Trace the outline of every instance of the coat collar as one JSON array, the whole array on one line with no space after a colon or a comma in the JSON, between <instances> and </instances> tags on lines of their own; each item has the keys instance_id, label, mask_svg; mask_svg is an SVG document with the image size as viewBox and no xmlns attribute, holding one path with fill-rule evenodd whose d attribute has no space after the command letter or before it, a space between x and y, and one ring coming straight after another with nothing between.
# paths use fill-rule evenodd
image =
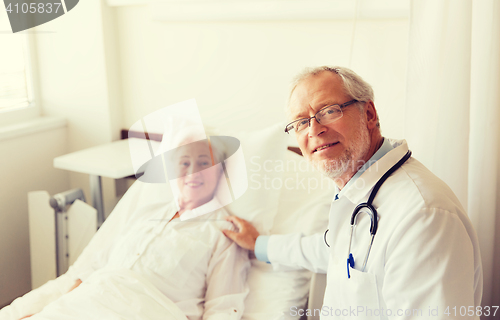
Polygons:
<instances>
[{"instance_id":1,"label":"coat collar","mask_svg":"<svg viewBox=\"0 0 500 320\"><path fill-rule=\"evenodd\" d=\"M369 193L381 177L395 164L405 155L408 150L408 146L406 140L395 140L384 138L389 142L393 149L388 152L364 171L364 172L351 183L352 178L343 190L338 194L340 198L345 197L351 202L355 204L361 203L363 199L367 198Z\"/></svg>"}]
</instances>

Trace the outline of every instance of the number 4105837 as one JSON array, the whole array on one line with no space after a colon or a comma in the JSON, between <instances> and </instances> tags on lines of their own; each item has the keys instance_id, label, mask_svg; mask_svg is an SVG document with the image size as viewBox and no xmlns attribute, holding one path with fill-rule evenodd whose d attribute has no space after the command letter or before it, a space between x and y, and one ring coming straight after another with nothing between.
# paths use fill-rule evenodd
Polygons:
<instances>
[{"instance_id":1,"label":"number 4105837","mask_svg":"<svg viewBox=\"0 0 500 320\"><path fill-rule=\"evenodd\" d=\"M9 13L50 13L57 13L60 8L62 4L60 3L22 3L21 5L18 3L14 4L10 3L5 10Z\"/></svg>"},{"instance_id":2,"label":"number 4105837","mask_svg":"<svg viewBox=\"0 0 500 320\"><path fill-rule=\"evenodd\" d=\"M472 306L464 307L466 306L456 307L456 306L451 308L448 306L444 312L445 315L454 317L459 316L491 316L489 315L495 316L500 306L478 306L476 307Z\"/></svg>"}]
</instances>

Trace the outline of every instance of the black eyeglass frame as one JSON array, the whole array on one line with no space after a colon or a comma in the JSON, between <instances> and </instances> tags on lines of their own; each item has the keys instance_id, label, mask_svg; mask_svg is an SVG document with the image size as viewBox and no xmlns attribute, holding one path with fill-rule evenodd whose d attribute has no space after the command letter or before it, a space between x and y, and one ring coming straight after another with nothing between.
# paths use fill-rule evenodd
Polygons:
<instances>
[{"instance_id":1,"label":"black eyeglass frame","mask_svg":"<svg viewBox=\"0 0 500 320\"><path fill-rule=\"evenodd\" d=\"M287 129L289 126L299 121L301 121L307 119L308 121L308 126L309 128L311 124L311 120L314 118L320 124L321 124L317 118L316 117L320 112L327 108L334 106L339 106L339 107L342 112L342 109L346 107L355 103L360 102L360 101L354 99L339 105L340 104L335 104L326 106L320 110L313 116L309 118L301 118L293 121L287 125L286 124L285 131L285 132L289 134L290 130ZM340 119L339 117L337 120Z\"/></svg>"}]
</instances>

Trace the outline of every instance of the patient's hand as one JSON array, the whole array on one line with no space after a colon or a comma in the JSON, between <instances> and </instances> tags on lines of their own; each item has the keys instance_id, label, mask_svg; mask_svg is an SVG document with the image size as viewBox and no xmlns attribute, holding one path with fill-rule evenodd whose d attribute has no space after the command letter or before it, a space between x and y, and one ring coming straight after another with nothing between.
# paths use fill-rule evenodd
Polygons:
<instances>
[{"instance_id":1,"label":"patient's hand","mask_svg":"<svg viewBox=\"0 0 500 320\"><path fill-rule=\"evenodd\" d=\"M82 282L80 279L77 279L75 283L70 289L68 292L70 292L79 286Z\"/></svg>"},{"instance_id":2,"label":"patient's hand","mask_svg":"<svg viewBox=\"0 0 500 320\"><path fill-rule=\"evenodd\" d=\"M80 279L77 279L75 283L70 289L68 292L70 292L79 286L82 282ZM34 315L32 314L30 315L25 316L22 318L18 320L20 320L28 318Z\"/></svg>"},{"instance_id":3,"label":"patient's hand","mask_svg":"<svg viewBox=\"0 0 500 320\"><path fill-rule=\"evenodd\" d=\"M259 233L252 224L245 220L234 216L230 216L225 219L235 224L239 230L239 232L229 230L225 230L221 231L225 234L225 236L229 238L235 242L241 247L248 250L254 251L255 247L255 243L257 238L260 234Z\"/></svg>"}]
</instances>

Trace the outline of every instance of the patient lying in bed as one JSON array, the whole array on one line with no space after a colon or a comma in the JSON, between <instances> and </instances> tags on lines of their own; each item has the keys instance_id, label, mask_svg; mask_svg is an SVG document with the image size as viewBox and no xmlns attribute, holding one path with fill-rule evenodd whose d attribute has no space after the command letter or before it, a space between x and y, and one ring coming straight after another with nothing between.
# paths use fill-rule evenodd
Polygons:
<instances>
[{"instance_id":1,"label":"patient lying in bed","mask_svg":"<svg viewBox=\"0 0 500 320\"><path fill-rule=\"evenodd\" d=\"M37 304L34 298L38 289L46 300L56 300L48 305L29 306L18 313L11 310L10 314L16 314L18 319L37 312L31 319L95 318L174 319L240 319L243 313L244 301L247 294L246 275L249 267L248 253L226 238L220 230L234 228L225 218L229 215L218 203L214 195L220 180L224 176L220 167L214 166L206 141L187 144L174 153L173 159L179 173L176 183L179 193L177 201L152 203L138 208L120 226L114 223L123 206L119 204L65 276L65 287L64 292L48 293L47 284L27 294L29 303ZM179 216L195 216L192 212L209 212L182 222ZM7 306L0 314L0 319L10 313ZM23 297L13 302L13 306L22 304ZM216 157L222 152L214 152ZM115 232L113 228L118 228L120 232Z\"/></svg>"}]
</instances>

